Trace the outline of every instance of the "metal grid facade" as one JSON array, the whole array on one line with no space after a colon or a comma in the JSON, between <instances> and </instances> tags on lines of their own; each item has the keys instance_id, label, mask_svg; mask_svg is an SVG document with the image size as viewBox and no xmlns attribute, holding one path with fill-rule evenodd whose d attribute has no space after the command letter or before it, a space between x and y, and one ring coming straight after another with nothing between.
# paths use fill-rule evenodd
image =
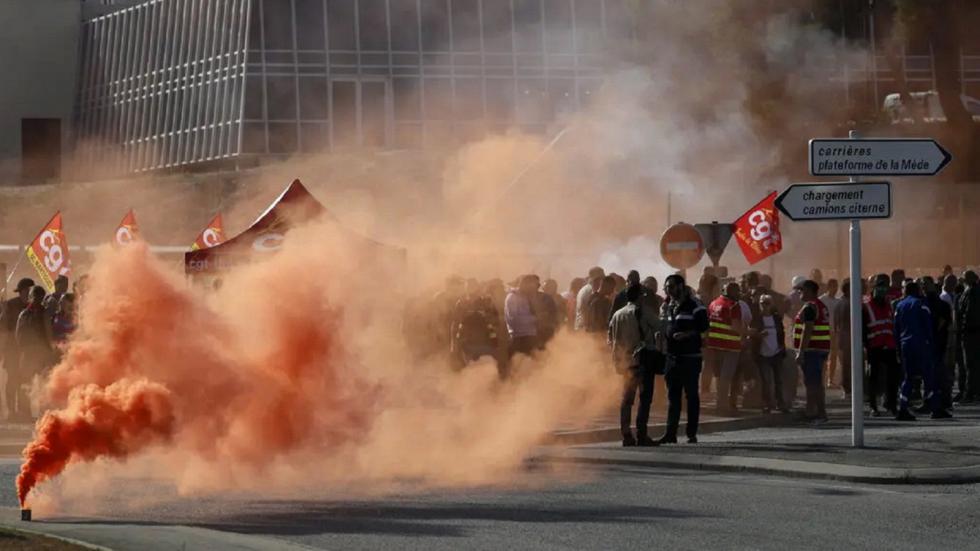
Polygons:
<instances>
[{"instance_id":1,"label":"metal grid facade","mask_svg":"<svg viewBox=\"0 0 980 551\"><path fill-rule=\"evenodd\" d=\"M82 56L75 128L76 153L80 161L109 171L126 172L151 170L234 157L239 153L241 145L241 115L249 8L250 0L150 0L83 23Z\"/></svg>"},{"instance_id":2,"label":"metal grid facade","mask_svg":"<svg viewBox=\"0 0 980 551\"><path fill-rule=\"evenodd\" d=\"M456 143L516 126L540 132L561 113L579 108L600 86L603 68L602 54L609 35L622 36L629 23L625 0L253 0L251 18L245 103L243 153L287 154L353 147L413 147Z\"/></svg>"}]
</instances>

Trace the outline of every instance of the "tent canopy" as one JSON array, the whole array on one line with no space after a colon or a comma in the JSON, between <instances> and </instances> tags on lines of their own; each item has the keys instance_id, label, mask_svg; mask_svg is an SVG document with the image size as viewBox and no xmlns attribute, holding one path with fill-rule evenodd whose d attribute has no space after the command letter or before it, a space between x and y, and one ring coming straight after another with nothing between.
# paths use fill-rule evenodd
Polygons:
<instances>
[{"instance_id":1,"label":"tent canopy","mask_svg":"<svg viewBox=\"0 0 980 551\"><path fill-rule=\"evenodd\" d=\"M339 223L334 215L309 192L298 179L293 181L249 227L238 235L215 247L185 252L185 273L192 275L201 275L218 273L249 262L254 258L275 253L281 246L286 234L289 230L319 218ZM380 243L349 230L342 229L348 238L357 242L359 246L404 254L403 250Z\"/></svg>"}]
</instances>

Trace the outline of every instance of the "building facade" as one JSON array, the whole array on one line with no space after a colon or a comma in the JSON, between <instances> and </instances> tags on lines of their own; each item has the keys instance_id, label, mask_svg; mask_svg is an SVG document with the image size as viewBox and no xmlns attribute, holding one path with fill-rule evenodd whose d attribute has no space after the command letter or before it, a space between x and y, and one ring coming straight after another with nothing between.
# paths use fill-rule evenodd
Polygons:
<instances>
[{"instance_id":1,"label":"building facade","mask_svg":"<svg viewBox=\"0 0 980 551\"><path fill-rule=\"evenodd\" d=\"M562 114L582 107L601 85L604 48L628 35L629 15L626 0L149 0L87 21L83 24L82 56L75 133L76 151L84 164L110 165L122 172L164 169L199 163L357 148L404 148L456 143L516 126L529 131L542 131Z\"/></svg>"},{"instance_id":2,"label":"building facade","mask_svg":"<svg viewBox=\"0 0 980 551\"><path fill-rule=\"evenodd\" d=\"M545 132L565 114L584 107L600 86L617 49L630 44L633 0L45 0L42 10L36 0L0 1L0 19L6 26L0 36L0 68L10 86L0 87L0 183L37 183L60 177L62 157L79 161L76 166L113 174L248 162L253 159L357 148L438 147L517 127L530 132ZM865 12L840 30L842 37L868 49L865 58L827 59L828 78L840 85L839 103L873 115L896 86L895 66L874 46L890 34L883 11L876 21ZM935 64L929 45L910 43L899 64L911 90L935 89ZM980 99L980 42L966 40L960 62L963 94ZM73 176L84 177L83 170L72 170Z\"/></svg>"},{"instance_id":3,"label":"building facade","mask_svg":"<svg viewBox=\"0 0 980 551\"><path fill-rule=\"evenodd\" d=\"M0 4L0 70L4 81L0 88L0 185L39 182L60 178L62 153L70 148L70 126L72 121L77 71L77 47L82 8L78 0L47 0L40 9L37 0L3 0Z\"/></svg>"}]
</instances>

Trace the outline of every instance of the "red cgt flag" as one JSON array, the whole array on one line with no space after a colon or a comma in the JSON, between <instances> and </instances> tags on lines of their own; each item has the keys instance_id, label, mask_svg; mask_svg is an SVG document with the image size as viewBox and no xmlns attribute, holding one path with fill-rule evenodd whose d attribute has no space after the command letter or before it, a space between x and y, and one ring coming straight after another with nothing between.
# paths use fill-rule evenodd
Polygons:
<instances>
[{"instance_id":1,"label":"red cgt flag","mask_svg":"<svg viewBox=\"0 0 980 551\"><path fill-rule=\"evenodd\" d=\"M224 242L224 234L222 218L220 213L217 213L197 238L191 248L191 250L196 250L209 248L220 244Z\"/></svg>"},{"instance_id":2,"label":"red cgt flag","mask_svg":"<svg viewBox=\"0 0 980 551\"><path fill-rule=\"evenodd\" d=\"M70 273L70 264L68 244L62 225L62 217L59 210L35 238L26 251L26 255L37 272L42 282L49 292L54 290L54 282L57 277L62 275L67 277Z\"/></svg>"},{"instance_id":3,"label":"red cgt flag","mask_svg":"<svg viewBox=\"0 0 980 551\"><path fill-rule=\"evenodd\" d=\"M773 192L763 200L739 218L735 223L735 236L744 255L749 264L754 264L781 251L782 247L782 241L779 226L779 215L775 205L777 193Z\"/></svg>"},{"instance_id":4,"label":"red cgt flag","mask_svg":"<svg viewBox=\"0 0 980 551\"><path fill-rule=\"evenodd\" d=\"M139 231L134 212L131 208L122 220L115 233L114 238L114 244L118 246L124 246L129 244L139 238Z\"/></svg>"}]
</instances>

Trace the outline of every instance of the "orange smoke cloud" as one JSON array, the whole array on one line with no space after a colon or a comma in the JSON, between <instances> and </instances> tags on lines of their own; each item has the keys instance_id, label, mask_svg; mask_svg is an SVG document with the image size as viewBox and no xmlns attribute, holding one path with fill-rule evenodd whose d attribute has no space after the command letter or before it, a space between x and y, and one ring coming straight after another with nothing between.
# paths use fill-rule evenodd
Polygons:
<instances>
[{"instance_id":1,"label":"orange smoke cloud","mask_svg":"<svg viewBox=\"0 0 980 551\"><path fill-rule=\"evenodd\" d=\"M46 413L38 424L36 439L23 452L25 461L16 482L19 500L23 507L27 496L36 484L61 473L69 461L90 461L100 456L125 457L144 448L148 445L167 440L171 435L175 424L170 392L161 385L144 380L133 381L124 379L103 388L93 384L72 389L66 409Z\"/></svg>"},{"instance_id":2,"label":"orange smoke cloud","mask_svg":"<svg viewBox=\"0 0 980 551\"><path fill-rule=\"evenodd\" d=\"M349 440L364 430L373 393L351 372L340 373L347 368L338 335L339 312L317 298L313 287L278 288L263 301L250 302L250 315L262 321L258 334L233 330L227 317L209 307L206 298L191 291L177 275L168 272L149 255L144 245L138 244L121 251L106 251L92 272L91 287L81 304L80 328L61 363L51 372L46 389L49 404L62 408L48 413L40 422L37 437L25 451L26 462L17 486L22 502L35 483L55 475L73 461L90 461L102 455L124 458L172 435L175 445L201 455L261 466L275 459L276 455L313 441L326 446Z\"/></svg>"},{"instance_id":3,"label":"orange smoke cloud","mask_svg":"<svg viewBox=\"0 0 980 551\"><path fill-rule=\"evenodd\" d=\"M168 477L181 492L255 489L297 492L351 482L364 492L383 493L408 480L430 487L482 484L507 480L549 432L561 424L583 420L608 406L618 382L593 339L559 334L558 344L532 360L518 362L516 382L500 383L492 366L480 364L454 374L441 358L413 361L402 338L400 294L390 283L404 276L404 265L389 266L350 246L325 223L291 230L278 254L228 274L220 291L208 294L191 287L181 275L152 257L143 245L103 251L90 272L90 286L80 305L79 329L61 362L48 377L43 398L53 410L43 418L36 440L30 446L18 490L23 501L36 484L62 473L71 478L71 466L104 456L118 460L111 469L154 467L153 475ZM135 411L123 421L126 401L111 407L86 407L90 395L128 390L136 380L165 397L171 425ZM88 425L104 428L95 446L87 444ZM85 422L68 438L61 427L76 418ZM37 451L58 449L55 460L48 459Z\"/></svg>"}]
</instances>

